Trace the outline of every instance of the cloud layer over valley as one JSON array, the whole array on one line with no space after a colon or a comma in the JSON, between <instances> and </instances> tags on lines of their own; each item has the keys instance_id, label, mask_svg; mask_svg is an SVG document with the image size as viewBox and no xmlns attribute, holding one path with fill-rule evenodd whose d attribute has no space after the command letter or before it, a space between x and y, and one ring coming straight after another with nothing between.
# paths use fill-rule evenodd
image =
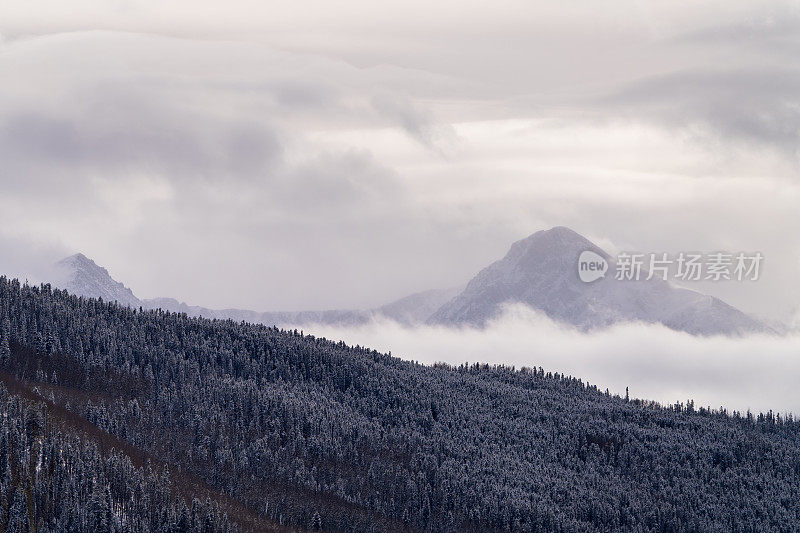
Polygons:
<instances>
[{"instance_id":1,"label":"cloud layer over valley","mask_svg":"<svg viewBox=\"0 0 800 533\"><path fill-rule=\"evenodd\" d=\"M628 386L631 396L669 404L693 399L696 406L724 407L730 411L776 412L800 414L800 394L796 377L800 372L800 335L795 333L784 336L767 335L698 337L650 324L626 324L585 333L552 321L524 306L510 306L500 319L493 321L484 329L422 326L408 327L389 320L374 321L366 325L346 328L320 325L303 327L305 333L391 352L395 356L428 364L444 362L454 365L474 362L545 368L546 372L558 372L577 377L623 397Z\"/></svg>"}]
</instances>

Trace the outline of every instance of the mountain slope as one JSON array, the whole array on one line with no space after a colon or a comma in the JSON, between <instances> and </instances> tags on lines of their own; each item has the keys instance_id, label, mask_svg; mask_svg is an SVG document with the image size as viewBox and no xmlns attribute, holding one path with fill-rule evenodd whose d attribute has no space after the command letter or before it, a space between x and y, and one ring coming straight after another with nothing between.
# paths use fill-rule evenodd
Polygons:
<instances>
[{"instance_id":1,"label":"mountain slope","mask_svg":"<svg viewBox=\"0 0 800 533\"><path fill-rule=\"evenodd\" d=\"M194 476L171 471L170 467L91 423L82 415L51 401L45 393L51 386L46 383L22 380L0 369L0 466L0 501L3 509L11 509L0 518L7 531L84 532L114 531L121 533L156 531L163 522L191 524L196 532L202 524L204 531L226 533L233 531L269 531L288 533L289 529L283 528L232 502ZM3 367L19 374L41 362L41 357L32 350L21 348L12 343L9 360L3 362ZM58 394L71 390L59 385ZM40 466L35 467L35 475L30 471L37 460ZM87 394L83 391L76 391L80 397Z\"/></svg>"},{"instance_id":2,"label":"mountain slope","mask_svg":"<svg viewBox=\"0 0 800 533\"><path fill-rule=\"evenodd\" d=\"M437 309L461 292L462 288L452 288L450 289L434 289L413 294L380 307L376 311L383 316L394 320L400 323L412 325L424 323Z\"/></svg>"},{"instance_id":3,"label":"mountain slope","mask_svg":"<svg viewBox=\"0 0 800 533\"><path fill-rule=\"evenodd\" d=\"M129 288L113 279L105 268L99 266L92 260L79 252L62 260L57 263L58 279L54 280L55 285L72 293L89 298L101 298L105 301L111 302L116 301L124 306L137 307L142 303Z\"/></svg>"},{"instance_id":4,"label":"mountain slope","mask_svg":"<svg viewBox=\"0 0 800 533\"><path fill-rule=\"evenodd\" d=\"M524 303L554 319L585 329L603 327L626 321L661 323L671 328L695 334L737 334L765 330L764 325L716 298L685 289L675 288L663 280L618 281L614 279L615 261L604 251L582 236L566 227L556 227L549 230L538 232L513 244L505 257L482 270L467 285L463 292L437 310L429 319L429 323L455 325L482 325L500 314L502 304L510 302ZM587 249L603 257L610 263L607 275L591 283L582 283L577 274L578 256Z\"/></svg>"},{"instance_id":5,"label":"mountain slope","mask_svg":"<svg viewBox=\"0 0 800 533\"><path fill-rule=\"evenodd\" d=\"M172 313L138 312L0 278L0 367L18 380L37 379L26 388L58 407L83 416L93 425L182 474L190 475L256 517L294 528L334 531L426 531L449 532L521 531L644 532L673 531L796 531L800 516L800 424L788 416L714 413L688 402L667 407L611 395L581 381L537 368L517 370L486 365L424 366L366 349L258 325L199 319ZM85 474L64 470L73 485L86 486ZM35 452L17 470L37 471ZM13 425L17 434L31 425L18 416ZM0 467L4 457L0 430ZM42 477L51 464L42 463Z\"/></svg>"}]
</instances>

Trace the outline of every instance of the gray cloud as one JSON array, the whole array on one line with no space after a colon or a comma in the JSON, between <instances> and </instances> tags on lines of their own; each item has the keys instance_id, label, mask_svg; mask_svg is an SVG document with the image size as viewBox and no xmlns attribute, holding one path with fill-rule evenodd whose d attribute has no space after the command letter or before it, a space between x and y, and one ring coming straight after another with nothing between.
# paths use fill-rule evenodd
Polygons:
<instances>
[{"instance_id":1,"label":"gray cloud","mask_svg":"<svg viewBox=\"0 0 800 533\"><path fill-rule=\"evenodd\" d=\"M335 10L325 5L302 13L288 5L271 6L269 16L259 16L263 7L243 2L150 5L134 2L126 13L81 0L66 7L46 2L52 17L41 17L35 5L9 1L0 5L0 74L5 82L0 87L0 223L7 234L82 251L108 267L142 296L173 296L204 305L279 309L376 305L409 292L461 282L504 253L510 242L551 225L566 224L603 244L651 251L730 247L764 250L771 267L761 284L746 288L707 287L746 309L786 316L800 301L794 281L800 250L786 235L800 225L796 213L797 76L792 31L794 10L775 3L729 2L724 13L711 5L654 5L620 0L603 7L527 2L478 5L409 3L396 10L358 1Z\"/></svg>"},{"instance_id":2,"label":"gray cloud","mask_svg":"<svg viewBox=\"0 0 800 533\"><path fill-rule=\"evenodd\" d=\"M84 156L84 151L73 123L67 120L57 119L31 112L12 113L0 127L0 144L5 150L3 157L6 161L15 156L21 159L39 161L43 159L62 164L74 164L80 162Z\"/></svg>"},{"instance_id":3,"label":"gray cloud","mask_svg":"<svg viewBox=\"0 0 800 533\"><path fill-rule=\"evenodd\" d=\"M57 273L54 267L54 263L68 254L69 248L62 245L37 241L36 237L26 236L8 236L0 233L0 261L1 275L22 280L35 284L48 282L55 278Z\"/></svg>"},{"instance_id":4,"label":"gray cloud","mask_svg":"<svg viewBox=\"0 0 800 533\"><path fill-rule=\"evenodd\" d=\"M698 126L707 126L718 138L757 143L780 150L792 159L796 157L800 139L800 71L781 67L726 70L685 71L656 76L632 83L611 96L599 100L598 105L609 111L631 118L657 120L672 127L692 128Z\"/></svg>"},{"instance_id":5,"label":"gray cloud","mask_svg":"<svg viewBox=\"0 0 800 533\"><path fill-rule=\"evenodd\" d=\"M368 152L349 151L342 153L320 153L285 175L276 190L280 202L294 205L301 209L304 215L312 215L311 211L319 210L329 213L333 211L344 210L349 213L351 209L361 208L362 213L370 208L392 209L393 205L403 204L403 190L395 173L380 165Z\"/></svg>"},{"instance_id":6,"label":"gray cloud","mask_svg":"<svg viewBox=\"0 0 800 533\"><path fill-rule=\"evenodd\" d=\"M402 129L412 138L424 146L439 153L455 140L455 134L452 128L437 123L430 114L419 109L406 98L400 98L396 95L383 93L373 96L371 103L378 113L387 118L393 123L399 124Z\"/></svg>"},{"instance_id":7,"label":"gray cloud","mask_svg":"<svg viewBox=\"0 0 800 533\"><path fill-rule=\"evenodd\" d=\"M30 179L47 179L47 174L36 174L58 166L62 172L73 172L76 180L86 179L82 174L89 172L113 174L139 170L161 173L172 180L189 179L237 179L263 174L280 162L282 148L277 135L269 124L250 122L246 119L214 119L199 113L181 113L154 103L148 95L132 95L126 92L91 94L69 111L70 116L55 118L34 109L0 116L0 153L15 172L27 174Z\"/></svg>"}]
</instances>

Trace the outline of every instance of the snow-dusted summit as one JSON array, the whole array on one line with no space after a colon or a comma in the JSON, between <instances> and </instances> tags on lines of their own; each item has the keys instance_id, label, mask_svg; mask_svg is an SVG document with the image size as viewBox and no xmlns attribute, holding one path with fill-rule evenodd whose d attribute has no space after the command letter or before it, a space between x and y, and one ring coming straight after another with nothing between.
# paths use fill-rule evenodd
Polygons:
<instances>
[{"instance_id":1,"label":"snow-dusted summit","mask_svg":"<svg viewBox=\"0 0 800 533\"><path fill-rule=\"evenodd\" d=\"M79 252L62 260L57 263L57 277L54 281L56 286L69 292L81 296L102 299L109 302L116 301L121 304L137 308L141 303L129 288L113 279L105 268L99 266L92 260Z\"/></svg>"},{"instance_id":2,"label":"snow-dusted summit","mask_svg":"<svg viewBox=\"0 0 800 533\"><path fill-rule=\"evenodd\" d=\"M717 298L686 289L676 288L662 280L619 281L614 279L615 262L607 253L581 235L566 227L555 227L532 235L513 244L505 257L482 270L467 285L463 292L437 310L427 322L435 324L460 325L482 325L499 314L503 303L523 303L557 320L585 329L604 327L620 322L634 321L663 324L673 329L701 335L724 334L739 334L767 329L764 325ZM580 253L587 250L592 251L608 260L610 270L605 277L591 283L583 283L578 276L577 266Z\"/></svg>"}]
</instances>

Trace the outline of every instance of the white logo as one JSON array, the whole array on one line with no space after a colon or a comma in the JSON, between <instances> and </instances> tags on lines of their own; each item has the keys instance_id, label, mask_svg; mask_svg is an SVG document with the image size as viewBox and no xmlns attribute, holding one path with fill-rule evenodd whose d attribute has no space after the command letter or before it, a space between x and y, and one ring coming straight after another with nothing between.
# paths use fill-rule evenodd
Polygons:
<instances>
[{"instance_id":1,"label":"white logo","mask_svg":"<svg viewBox=\"0 0 800 533\"><path fill-rule=\"evenodd\" d=\"M578 273L581 281L588 283L603 277L608 269L608 264L605 258L592 251L588 250L582 252L579 257L578 264Z\"/></svg>"}]
</instances>

